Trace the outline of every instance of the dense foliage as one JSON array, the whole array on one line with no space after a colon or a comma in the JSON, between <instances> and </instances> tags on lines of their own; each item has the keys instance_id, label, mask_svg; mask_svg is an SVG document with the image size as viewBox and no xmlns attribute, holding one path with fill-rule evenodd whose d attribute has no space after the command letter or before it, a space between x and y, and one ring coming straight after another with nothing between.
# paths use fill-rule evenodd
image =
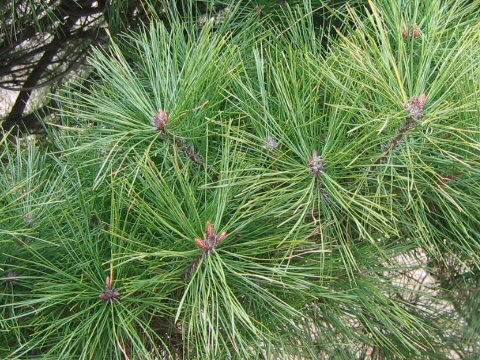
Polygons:
<instances>
[{"instance_id":1,"label":"dense foliage","mask_svg":"<svg viewBox=\"0 0 480 360\"><path fill-rule=\"evenodd\" d=\"M478 280L480 261L480 173L479 168L480 12L479 5L462 1L376 0L367 7L332 9L332 19L342 20L337 29L325 33L315 25L311 3L283 7L271 16L245 10L240 3L202 19L180 15L174 6L167 13L169 28L152 13L151 22L141 31L126 33L106 51L97 50L90 61L96 75L64 89L55 99L61 106L61 120L48 125L48 142L4 137L1 144L0 211L0 266L3 273L0 297L0 357L8 359L397 359L447 359L456 356L473 359L479 357ZM435 286L417 288L402 280L420 267L438 280ZM422 262L410 261L418 254L422 254Z\"/></svg>"},{"instance_id":2,"label":"dense foliage","mask_svg":"<svg viewBox=\"0 0 480 360\"><path fill-rule=\"evenodd\" d=\"M196 19L206 18L213 11L220 11L228 6L229 0L3 0L0 4L0 98L5 97L0 104L0 122L3 128L14 133L22 132L37 133L43 132L43 120L56 115L56 103L51 95L74 77L86 77L91 69L85 61L90 54L93 47L104 47L122 31L135 31L150 21L153 12L169 29L169 18L164 10L174 5L179 15ZM255 9L263 16L272 16L278 7L286 6L287 2L275 0L251 0L241 5L246 8ZM329 8L322 11L316 11L312 18L320 25L330 26ZM328 5L332 8L342 7L346 0L335 0ZM302 0L289 0L287 4L294 5L302 2ZM319 6L324 0L313 0L312 5ZM366 0L354 0L349 3L364 2Z\"/></svg>"}]
</instances>

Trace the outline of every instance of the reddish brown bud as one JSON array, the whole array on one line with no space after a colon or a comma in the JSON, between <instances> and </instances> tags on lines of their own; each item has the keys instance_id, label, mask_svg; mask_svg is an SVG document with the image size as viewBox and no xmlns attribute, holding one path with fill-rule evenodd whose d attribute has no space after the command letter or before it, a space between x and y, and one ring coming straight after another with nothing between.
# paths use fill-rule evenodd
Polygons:
<instances>
[{"instance_id":1,"label":"reddish brown bud","mask_svg":"<svg viewBox=\"0 0 480 360\"><path fill-rule=\"evenodd\" d=\"M428 94L424 93L419 96L418 101L419 106L423 106L422 107L426 104L426 99L427 101Z\"/></svg>"},{"instance_id":2,"label":"reddish brown bud","mask_svg":"<svg viewBox=\"0 0 480 360\"><path fill-rule=\"evenodd\" d=\"M170 119L170 115L165 111L160 109L158 113L155 116L152 121L152 125L153 125L155 129L160 131L165 132L167 124L168 123Z\"/></svg>"},{"instance_id":3,"label":"reddish brown bud","mask_svg":"<svg viewBox=\"0 0 480 360\"><path fill-rule=\"evenodd\" d=\"M320 156L319 156L317 151L315 149L313 152L312 158L309 158L308 161L311 169L311 173L321 175L323 174L326 167L326 163L324 159Z\"/></svg>"},{"instance_id":4,"label":"reddish brown bud","mask_svg":"<svg viewBox=\"0 0 480 360\"><path fill-rule=\"evenodd\" d=\"M417 99L417 97L413 97L410 101L404 104L404 106L409 112L410 117L416 120L421 119L424 117L424 107L426 103L428 95L426 93L422 93Z\"/></svg>"},{"instance_id":5,"label":"reddish brown bud","mask_svg":"<svg viewBox=\"0 0 480 360\"><path fill-rule=\"evenodd\" d=\"M216 241L216 245L220 244L227 236L227 232L222 232L221 234L217 236Z\"/></svg>"},{"instance_id":6,"label":"reddish brown bud","mask_svg":"<svg viewBox=\"0 0 480 360\"><path fill-rule=\"evenodd\" d=\"M205 235L206 239L211 239L215 237L215 230L214 225L210 222L208 222L207 225L207 231Z\"/></svg>"},{"instance_id":7,"label":"reddish brown bud","mask_svg":"<svg viewBox=\"0 0 480 360\"><path fill-rule=\"evenodd\" d=\"M105 301L111 300L109 301L118 300L121 298L121 294L113 287L113 280L114 279L109 276L107 276L105 283L105 288L101 294L100 293L99 298Z\"/></svg>"},{"instance_id":8,"label":"reddish brown bud","mask_svg":"<svg viewBox=\"0 0 480 360\"><path fill-rule=\"evenodd\" d=\"M402 35L405 37L411 37L415 39L421 36L421 30L419 26L417 25L410 26L406 24L404 24L402 30Z\"/></svg>"},{"instance_id":9,"label":"reddish brown bud","mask_svg":"<svg viewBox=\"0 0 480 360\"><path fill-rule=\"evenodd\" d=\"M418 38L421 34L421 31L419 27L417 26L419 25L414 25L412 29L412 35L414 38Z\"/></svg>"},{"instance_id":10,"label":"reddish brown bud","mask_svg":"<svg viewBox=\"0 0 480 360\"><path fill-rule=\"evenodd\" d=\"M201 248L206 251L210 251L215 249L217 245L224 241L227 236L227 232L223 232L217 236L214 225L209 221L207 224L207 229L204 235L204 239L196 238L195 243Z\"/></svg>"},{"instance_id":11,"label":"reddish brown bud","mask_svg":"<svg viewBox=\"0 0 480 360\"><path fill-rule=\"evenodd\" d=\"M205 250L206 248L207 250L207 246L204 241L199 238L196 238L195 241L196 244L201 248Z\"/></svg>"},{"instance_id":12,"label":"reddish brown bud","mask_svg":"<svg viewBox=\"0 0 480 360\"><path fill-rule=\"evenodd\" d=\"M104 290L98 297L105 301L111 300L109 301L115 300L119 300L121 299L121 295L117 290L113 289L111 290Z\"/></svg>"}]
</instances>

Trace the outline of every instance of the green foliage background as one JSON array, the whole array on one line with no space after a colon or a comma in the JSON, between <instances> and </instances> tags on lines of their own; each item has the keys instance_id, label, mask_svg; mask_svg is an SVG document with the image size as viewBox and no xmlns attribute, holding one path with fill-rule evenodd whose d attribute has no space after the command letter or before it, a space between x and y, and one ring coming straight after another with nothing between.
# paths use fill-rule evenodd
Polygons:
<instances>
[{"instance_id":1,"label":"green foliage background","mask_svg":"<svg viewBox=\"0 0 480 360\"><path fill-rule=\"evenodd\" d=\"M338 26L330 32L319 29L314 20L315 9L309 1L265 13L236 3L220 13L202 18L181 16L173 6L168 12L171 29L155 18L141 32L124 34L107 52L97 51L90 61L96 76L65 89L56 99L61 105L61 122L48 125L50 143L2 138L2 172L0 187L0 259L3 281L0 297L0 353L2 358L83 359L301 359L448 359L455 352L471 360L478 356L479 186L479 151L480 29L478 4L455 1L377 1L362 6L323 7ZM421 250L429 260L420 266L438 277L440 285L433 293L402 286L399 276L417 268L398 259ZM212 251L204 251L194 241L202 238L210 221L218 234L226 230L227 238ZM428 95L424 115L406 129L410 116L405 104L424 93ZM122 299L101 300L108 275ZM151 121L160 109L170 115L165 131L158 130ZM309 162L317 150L326 169L313 175ZM422 32L416 37L404 31L416 25Z\"/></svg>"}]
</instances>

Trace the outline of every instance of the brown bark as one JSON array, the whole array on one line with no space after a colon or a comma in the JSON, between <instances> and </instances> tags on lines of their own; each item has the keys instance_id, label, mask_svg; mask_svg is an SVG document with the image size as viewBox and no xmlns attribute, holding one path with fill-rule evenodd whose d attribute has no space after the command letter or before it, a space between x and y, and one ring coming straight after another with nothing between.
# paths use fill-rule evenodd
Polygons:
<instances>
[{"instance_id":1,"label":"brown bark","mask_svg":"<svg viewBox=\"0 0 480 360\"><path fill-rule=\"evenodd\" d=\"M48 70L49 65L55 60L55 56L70 42L71 32L77 21L81 17L105 11L106 4L106 0L98 1L98 6L92 7L95 2L92 0L76 2L63 1L59 6L55 13L59 15L59 19L63 19L53 32L54 36L53 39L46 47L39 61L33 66L31 71L28 75L16 100L8 116L2 125L5 130L16 128L23 131L27 128L36 127L39 125L36 117L32 114L23 116L27 104L31 96L33 90Z\"/></svg>"}]
</instances>

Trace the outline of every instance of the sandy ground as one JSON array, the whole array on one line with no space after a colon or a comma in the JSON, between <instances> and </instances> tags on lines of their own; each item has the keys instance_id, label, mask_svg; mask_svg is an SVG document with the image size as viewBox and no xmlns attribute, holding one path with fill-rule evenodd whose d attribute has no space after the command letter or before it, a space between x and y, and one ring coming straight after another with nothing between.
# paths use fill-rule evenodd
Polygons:
<instances>
[{"instance_id":1,"label":"sandy ground","mask_svg":"<svg viewBox=\"0 0 480 360\"><path fill-rule=\"evenodd\" d=\"M1 118L5 117L8 113L9 109L12 107L18 92L11 91L3 89L0 89L0 118Z\"/></svg>"}]
</instances>

